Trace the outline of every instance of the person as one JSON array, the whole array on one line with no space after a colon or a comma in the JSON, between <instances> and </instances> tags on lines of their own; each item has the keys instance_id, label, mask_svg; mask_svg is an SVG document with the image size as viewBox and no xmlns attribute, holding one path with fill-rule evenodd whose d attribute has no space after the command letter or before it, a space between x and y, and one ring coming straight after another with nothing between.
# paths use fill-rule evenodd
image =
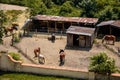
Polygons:
<instances>
[{"instance_id":1,"label":"person","mask_svg":"<svg viewBox=\"0 0 120 80\"><path fill-rule=\"evenodd\" d=\"M55 35L56 34L52 33L51 39L54 44L55 41Z\"/></svg>"},{"instance_id":2,"label":"person","mask_svg":"<svg viewBox=\"0 0 120 80\"><path fill-rule=\"evenodd\" d=\"M59 54L60 54L59 58L60 56L60 66L64 64L65 60L65 54L64 50L60 49Z\"/></svg>"}]
</instances>

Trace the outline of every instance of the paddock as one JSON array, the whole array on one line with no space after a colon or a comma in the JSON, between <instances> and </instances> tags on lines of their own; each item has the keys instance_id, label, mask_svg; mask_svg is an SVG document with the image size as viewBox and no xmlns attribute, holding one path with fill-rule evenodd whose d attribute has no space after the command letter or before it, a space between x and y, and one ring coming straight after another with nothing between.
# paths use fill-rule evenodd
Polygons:
<instances>
[{"instance_id":1,"label":"paddock","mask_svg":"<svg viewBox=\"0 0 120 80\"><path fill-rule=\"evenodd\" d=\"M97 54L101 52L106 52L108 56L109 56L115 59L116 60L116 64L119 68L120 66L119 62L120 60L120 59L116 54L111 52L112 51L107 50L102 44L100 39L99 43L101 44L93 44L92 48L91 49L89 48L72 48L70 49L66 48L66 38L68 37L64 36L63 35L62 40L60 37L62 36L56 36L57 39L56 39L55 43L53 43L47 39L47 36L51 36L49 35L44 35L40 34L38 35L36 36L38 37L26 37L22 39L20 43L16 44L17 47L21 48L21 50L22 50L32 59L39 65L57 66L59 66L59 51L60 49L64 49L65 53L66 53L65 60L65 64L62 66L60 67L67 67L83 69L88 70L88 68L90 61L90 57L92 57L92 56ZM34 52L33 50L38 47L42 48L41 49L41 54L44 55L45 59L45 64L39 64L38 60L32 57L34 57Z\"/></svg>"}]
</instances>

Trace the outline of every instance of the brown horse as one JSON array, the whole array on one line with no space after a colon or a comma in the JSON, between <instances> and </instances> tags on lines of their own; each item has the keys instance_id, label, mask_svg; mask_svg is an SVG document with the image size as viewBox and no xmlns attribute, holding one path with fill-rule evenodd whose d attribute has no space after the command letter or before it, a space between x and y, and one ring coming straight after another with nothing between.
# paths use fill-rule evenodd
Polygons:
<instances>
[{"instance_id":1,"label":"brown horse","mask_svg":"<svg viewBox=\"0 0 120 80\"><path fill-rule=\"evenodd\" d=\"M64 50L61 49L59 53L60 55L60 65L63 65L65 61L65 54Z\"/></svg>"},{"instance_id":2,"label":"brown horse","mask_svg":"<svg viewBox=\"0 0 120 80\"><path fill-rule=\"evenodd\" d=\"M6 35L8 35L8 31L9 32L12 34L15 29L17 31L18 30L17 26L12 26L14 27L10 27L4 28L5 34Z\"/></svg>"},{"instance_id":3,"label":"brown horse","mask_svg":"<svg viewBox=\"0 0 120 80\"><path fill-rule=\"evenodd\" d=\"M105 35L102 40L102 42L103 44L105 40L108 45L109 41L113 41L113 45L114 45L116 38L114 35Z\"/></svg>"},{"instance_id":4,"label":"brown horse","mask_svg":"<svg viewBox=\"0 0 120 80\"><path fill-rule=\"evenodd\" d=\"M40 52L40 47L36 48L38 49L34 49L34 54L35 56L33 57L38 57L38 55L39 55L41 51Z\"/></svg>"}]
</instances>

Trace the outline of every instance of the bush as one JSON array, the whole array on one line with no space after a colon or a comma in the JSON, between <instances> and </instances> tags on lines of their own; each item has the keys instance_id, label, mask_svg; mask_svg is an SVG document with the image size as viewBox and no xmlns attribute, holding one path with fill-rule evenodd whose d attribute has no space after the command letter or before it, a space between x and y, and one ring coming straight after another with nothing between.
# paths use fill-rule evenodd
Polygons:
<instances>
[{"instance_id":1,"label":"bush","mask_svg":"<svg viewBox=\"0 0 120 80\"><path fill-rule=\"evenodd\" d=\"M106 74L110 74L116 72L117 71L117 67L115 65L115 60L109 57L103 52L104 53L101 53L92 57L91 60L90 67L90 71L92 71L96 73Z\"/></svg>"},{"instance_id":2,"label":"bush","mask_svg":"<svg viewBox=\"0 0 120 80\"><path fill-rule=\"evenodd\" d=\"M94 39L93 42L95 44L97 44L98 43L96 39Z\"/></svg>"},{"instance_id":3,"label":"bush","mask_svg":"<svg viewBox=\"0 0 120 80\"><path fill-rule=\"evenodd\" d=\"M10 52L9 54L13 59L18 61L21 60L20 55L18 53Z\"/></svg>"}]
</instances>

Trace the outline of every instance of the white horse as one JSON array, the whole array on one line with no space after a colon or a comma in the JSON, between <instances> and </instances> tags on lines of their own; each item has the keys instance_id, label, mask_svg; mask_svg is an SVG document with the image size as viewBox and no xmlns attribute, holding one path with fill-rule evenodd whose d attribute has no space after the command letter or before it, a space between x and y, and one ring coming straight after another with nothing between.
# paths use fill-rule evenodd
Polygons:
<instances>
[{"instance_id":1,"label":"white horse","mask_svg":"<svg viewBox=\"0 0 120 80\"><path fill-rule=\"evenodd\" d=\"M38 58L39 63L40 63L44 64L45 62L45 58L41 53L40 55L39 53Z\"/></svg>"}]
</instances>

